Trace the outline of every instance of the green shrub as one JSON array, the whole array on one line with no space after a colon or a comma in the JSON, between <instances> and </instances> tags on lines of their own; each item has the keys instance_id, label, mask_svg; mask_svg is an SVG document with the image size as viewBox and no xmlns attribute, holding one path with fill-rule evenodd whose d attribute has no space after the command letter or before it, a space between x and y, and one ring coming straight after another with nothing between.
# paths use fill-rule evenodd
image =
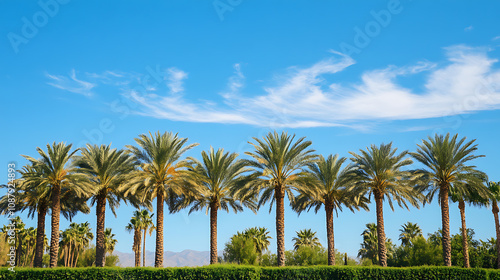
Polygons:
<instances>
[{"instance_id":1,"label":"green shrub","mask_svg":"<svg viewBox=\"0 0 500 280\"><path fill-rule=\"evenodd\" d=\"M327 279L347 280L374 279L414 280L427 279L447 279L500 280L500 271L480 268L467 269L455 267L426 267L392 268L349 266L337 266L333 267L325 266L295 267L270 267L223 265L186 268L166 268L162 269L150 268L63 268L47 269L19 268L13 273L4 268L0 269L0 280L35 280L39 279L56 280L72 279L95 280L110 280L121 279L132 280L147 279L196 280L200 279L249 280L308 279L314 280Z\"/></svg>"}]
</instances>

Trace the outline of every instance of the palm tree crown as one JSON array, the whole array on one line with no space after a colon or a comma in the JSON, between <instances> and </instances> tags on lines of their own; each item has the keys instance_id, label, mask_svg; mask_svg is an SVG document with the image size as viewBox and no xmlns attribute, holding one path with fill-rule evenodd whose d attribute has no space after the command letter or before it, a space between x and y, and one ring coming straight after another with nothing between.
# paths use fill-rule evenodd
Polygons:
<instances>
[{"instance_id":1,"label":"palm tree crown","mask_svg":"<svg viewBox=\"0 0 500 280\"><path fill-rule=\"evenodd\" d=\"M294 249L296 250L300 248L301 247L317 247L321 246L321 244L318 237L316 236L316 232L314 232L310 229L304 229L297 232L296 231L297 236L292 239L294 242Z\"/></svg>"},{"instance_id":2,"label":"palm tree crown","mask_svg":"<svg viewBox=\"0 0 500 280\"><path fill-rule=\"evenodd\" d=\"M410 244L412 240L413 240L419 236L423 236L421 228L415 223L408 222L404 224L400 230L399 240L401 240L402 245L406 245Z\"/></svg>"}]
</instances>

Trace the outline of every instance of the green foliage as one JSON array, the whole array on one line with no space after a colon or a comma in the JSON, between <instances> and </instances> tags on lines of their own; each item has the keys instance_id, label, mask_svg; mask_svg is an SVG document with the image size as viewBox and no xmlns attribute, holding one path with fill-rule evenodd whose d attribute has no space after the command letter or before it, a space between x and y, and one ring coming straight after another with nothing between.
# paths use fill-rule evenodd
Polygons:
<instances>
[{"instance_id":1,"label":"green foliage","mask_svg":"<svg viewBox=\"0 0 500 280\"><path fill-rule=\"evenodd\" d=\"M442 247L431 242L426 240L423 236L419 236L412 239L411 243L396 248L394 252L394 257L391 259L389 259L389 266L396 266L400 267L405 266L438 265L443 265L442 254Z\"/></svg>"},{"instance_id":2,"label":"green foliage","mask_svg":"<svg viewBox=\"0 0 500 280\"><path fill-rule=\"evenodd\" d=\"M242 234L236 234L231 238L230 242L226 243L225 248L223 253L224 261L229 263L246 264L252 264L254 265L258 263L259 255L254 244L253 240Z\"/></svg>"},{"instance_id":3,"label":"green foliage","mask_svg":"<svg viewBox=\"0 0 500 280\"><path fill-rule=\"evenodd\" d=\"M180 279L187 280L204 279L249 280L300 279L310 279L314 280L325 279L352 280L365 279L399 279L403 280L426 279L470 279L477 280L500 279L500 271L485 269L468 269L453 267L423 267L401 268L359 267L333 267L325 266L303 267L266 267L223 265L213 265L204 267L170 268L70 268L40 269L19 268L14 274L6 269L0 270L0 280L6 280L65 279L100 280L123 279L131 280L146 279L169 279L173 280Z\"/></svg>"},{"instance_id":4,"label":"green foliage","mask_svg":"<svg viewBox=\"0 0 500 280\"><path fill-rule=\"evenodd\" d=\"M299 246L296 250L290 251L285 251L286 261L286 265L297 266L320 265L327 265L328 256L327 255L327 250L321 246Z\"/></svg>"},{"instance_id":5,"label":"green foliage","mask_svg":"<svg viewBox=\"0 0 500 280\"><path fill-rule=\"evenodd\" d=\"M468 238L470 266L473 267L492 268L496 268L496 241L493 237L486 241L479 240L475 240L474 237L475 233L473 229L467 229L467 234ZM462 236L461 234L454 234L451 239L451 260L453 266L463 266Z\"/></svg>"}]
</instances>

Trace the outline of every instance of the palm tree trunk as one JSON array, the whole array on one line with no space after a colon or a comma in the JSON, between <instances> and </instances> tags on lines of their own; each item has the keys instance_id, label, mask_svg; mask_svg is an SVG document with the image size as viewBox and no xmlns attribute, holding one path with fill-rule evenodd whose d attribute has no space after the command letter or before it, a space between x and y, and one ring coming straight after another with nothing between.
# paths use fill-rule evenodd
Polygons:
<instances>
[{"instance_id":1,"label":"palm tree trunk","mask_svg":"<svg viewBox=\"0 0 500 280\"><path fill-rule=\"evenodd\" d=\"M386 267L387 265L387 258L386 239L384 227L383 212L383 199L382 195L378 192L375 192L376 207L377 223L378 248L378 252L379 260L381 266Z\"/></svg>"},{"instance_id":2,"label":"palm tree trunk","mask_svg":"<svg viewBox=\"0 0 500 280\"><path fill-rule=\"evenodd\" d=\"M77 251L76 249L76 257L74 262L73 267L76 267L79 256L80 250L79 248Z\"/></svg>"},{"instance_id":3,"label":"palm tree trunk","mask_svg":"<svg viewBox=\"0 0 500 280\"><path fill-rule=\"evenodd\" d=\"M328 245L328 265L335 265L335 254L334 239L334 235L333 214L333 206L329 204L325 204L326 218L327 233Z\"/></svg>"},{"instance_id":4,"label":"palm tree trunk","mask_svg":"<svg viewBox=\"0 0 500 280\"><path fill-rule=\"evenodd\" d=\"M59 246L59 235L60 213L60 185L54 185L52 188L52 201L51 232L50 258L49 267L52 268L57 266Z\"/></svg>"},{"instance_id":5,"label":"palm tree trunk","mask_svg":"<svg viewBox=\"0 0 500 280\"><path fill-rule=\"evenodd\" d=\"M218 206L216 202L212 202L210 206L210 264L216 264L217 262L217 216Z\"/></svg>"},{"instance_id":6,"label":"palm tree trunk","mask_svg":"<svg viewBox=\"0 0 500 280\"><path fill-rule=\"evenodd\" d=\"M468 242L468 240L465 217L465 204L463 200L459 200L459 206L461 218L461 222L462 228L461 227L462 235L462 241L463 251L464 261L464 265L465 269L470 267L469 261Z\"/></svg>"},{"instance_id":7,"label":"palm tree trunk","mask_svg":"<svg viewBox=\"0 0 500 280\"><path fill-rule=\"evenodd\" d=\"M285 266L285 247L284 224L284 192L281 186L275 186L276 212L276 220L277 242L277 256L278 266Z\"/></svg>"},{"instance_id":8,"label":"palm tree trunk","mask_svg":"<svg viewBox=\"0 0 500 280\"><path fill-rule=\"evenodd\" d=\"M442 234L443 256L445 266L451 266L451 242L450 238L449 219L449 201L448 196L449 188L448 184L443 186L441 186L440 195L441 208L442 216Z\"/></svg>"},{"instance_id":9,"label":"palm tree trunk","mask_svg":"<svg viewBox=\"0 0 500 280\"><path fill-rule=\"evenodd\" d=\"M500 226L498 214L499 212L499 208L497 202L498 201L493 201L492 210L494 216L496 233L496 237L497 253L497 269L500 268Z\"/></svg>"},{"instance_id":10,"label":"palm tree trunk","mask_svg":"<svg viewBox=\"0 0 500 280\"><path fill-rule=\"evenodd\" d=\"M106 196L106 190L104 189L99 192L97 199L96 213L97 217L96 240L96 267L104 267L105 263L105 242L104 238L105 222L105 218Z\"/></svg>"},{"instance_id":11,"label":"palm tree trunk","mask_svg":"<svg viewBox=\"0 0 500 280\"><path fill-rule=\"evenodd\" d=\"M42 267L43 254L44 250L45 225L45 219L47 210L46 206L42 205L38 210L37 217L37 230L35 254L34 267Z\"/></svg>"},{"instance_id":12,"label":"palm tree trunk","mask_svg":"<svg viewBox=\"0 0 500 280\"><path fill-rule=\"evenodd\" d=\"M163 190L160 190L157 194L157 215L156 236L156 240L155 263L155 267L163 267L163 234L164 206L164 195Z\"/></svg>"},{"instance_id":13,"label":"palm tree trunk","mask_svg":"<svg viewBox=\"0 0 500 280\"><path fill-rule=\"evenodd\" d=\"M134 244L135 262L135 266L138 267L140 266L140 245L141 247L140 240L140 232L137 228L134 232Z\"/></svg>"},{"instance_id":14,"label":"palm tree trunk","mask_svg":"<svg viewBox=\"0 0 500 280\"><path fill-rule=\"evenodd\" d=\"M68 254L69 252L67 244L65 247L64 245L64 266L67 267L68 267Z\"/></svg>"},{"instance_id":15,"label":"palm tree trunk","mask_svg":"<svg viewBox=\"0 0 500 280\"><path fill-rule=\"evenodd\" d=\"M143 251L143 267L145 267L145 263L146 247L146 235L147 229L144 229L144 233L143 248L142 247Z\"/></svg>"}]
</instances>

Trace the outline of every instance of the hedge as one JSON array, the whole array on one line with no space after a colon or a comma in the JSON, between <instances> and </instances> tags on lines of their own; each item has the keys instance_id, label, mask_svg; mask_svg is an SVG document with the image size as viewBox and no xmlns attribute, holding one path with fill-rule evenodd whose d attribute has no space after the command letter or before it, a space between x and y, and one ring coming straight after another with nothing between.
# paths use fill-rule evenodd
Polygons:
<instances>
[{"instance_id":1,"label":"hedge","mask_svg":"<svg viewBox=\"0 0 500 280\"><path fill-rule=\"evenodd\" d=\"M248 280L303 279L336 279L340 280L373 279L415 280L426 279L443 279L500 280L500 270L474 268L468 269L453 267L421 267L399 268L363 267L334 267L322 266L300 267L286 267L282 268L274 267L242 266L216 265L214 266L158 269L154 268L63 268L47 269L19 268L12 272L4 268L0 269L0 280L11 280L64 279L105 280L118 279L122 280L157 279L185 280L214 279L234 280L239 279Z\"/></svg>"}]
</instances>

